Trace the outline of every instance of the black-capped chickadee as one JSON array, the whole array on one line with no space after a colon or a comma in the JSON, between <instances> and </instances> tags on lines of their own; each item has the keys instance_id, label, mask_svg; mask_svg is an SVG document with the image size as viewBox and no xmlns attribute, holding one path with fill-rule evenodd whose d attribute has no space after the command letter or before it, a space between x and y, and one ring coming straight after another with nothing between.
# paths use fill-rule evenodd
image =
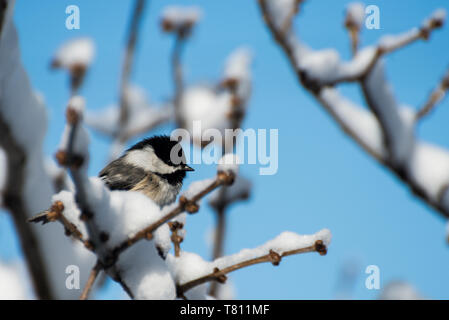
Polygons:
<instances>
[{"instance_id":1,"label":"black-capped chickadee","mask_svg":"<svg viewBox=\"0 0 449 320\"><path fill-rule=\"evenodd\" d=\"M179 143L171 140L168 136L155 136L142 140L130 148L119 158L108 164L99 174L99 176L111 190L122 190L137 191L141 192L150 198L161 207L174 202L182 186L182 182L186 175L186 171L195 171L187 165L183 151Z\"/></svg>"}]
</instances>

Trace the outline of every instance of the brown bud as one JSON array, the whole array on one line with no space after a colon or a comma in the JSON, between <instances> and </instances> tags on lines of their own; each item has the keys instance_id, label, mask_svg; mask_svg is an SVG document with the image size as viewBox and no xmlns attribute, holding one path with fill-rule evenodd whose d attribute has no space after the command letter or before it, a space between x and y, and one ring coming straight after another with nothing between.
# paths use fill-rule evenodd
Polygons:
<instances>
[{"instance_id":1,"label":"brown bud","mask_svg":"<svg viewBox=\"0 0 449 320\"><path fill-rule=\"evenodd\" d=\"M183 224L177 221L171 221L167 223L169 224L168 225L171 231L175 231L179 229L182 229L183 228Z\"/></svg>"},{"instance_id":2,"label":"brown bud","mask_svg":"<svg viewBox=\"0 0 449 320\"><path fill-rule=\"evenodd\" d=\"M191 214L195 213L199 211L199 206L195 203L191 201L190 201L186 203L185 207L185 211L186 211Z\"/></svg>"},{"instance_id":3,"label":"brown bud","mask_svg":"<svg viewBox=\"0 0 449 320\"><path fill-rule=\"evenodd\" d=\"M227 276L224 274L219 274L215 276L217 277L216 278L217 282L221 283L225 283L227 280ZM216 273L220 273L220 269L218 268L214 268L213 272Z\"/></svg>"},{"instance_id":4,"label":"brown bud","mask_svg":"<svg viewBox=\"0 0 449 320\"><path fill-rule=\"evenodd\" d=\"M317 240L315 243L315 251L316 251L321 255L326 255L327 253L327 249L322 240Z\"/></svg>"},{"instance_id":5,"label":"brown bud","mask_svg":"<svg viewBox=\"0 0 449 320\"><path fill-rule=\"evenodd\" d=\"M270 249L269 253L268 257L269 256L270 261L274 266L278 266L280 264L282 257L276 252Z\"/></svg>"}]
</instances>

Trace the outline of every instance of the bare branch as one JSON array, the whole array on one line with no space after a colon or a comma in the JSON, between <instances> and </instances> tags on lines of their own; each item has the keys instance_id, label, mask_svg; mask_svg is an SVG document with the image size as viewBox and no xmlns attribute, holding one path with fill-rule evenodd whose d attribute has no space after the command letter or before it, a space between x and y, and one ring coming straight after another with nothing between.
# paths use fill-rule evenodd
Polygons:
<instances>
[{"instance_id":1,"label":"bare branch","mask_svg":"<svg viewBox=\"0 0 449 320\"><path fill-rule=\"evenodd\" d=\"M420 120L431 112L439 102L441 102L445 96L447 91L449 90L449 70L444 77L442 79L438 85L431 93L427 100L421 109L417 112L416 117L416 121Z\"/></svg>"},{"instance_id":2,"label":"bare branch","mask_svg":"<svg viewBox=\"0 0 449 320\"><path fill-rule=\"evenodd\" d=\"M227 280L226 274L249 266L257 264L266 262L270 262L276 266L280 263L282 258L288 256L292 255L305 253L310 252L317 252L321 255L326 255L327 250L322 240L317 240L314 245L307 247L289 251L284 252L280 254L272 250L268 254L232 265L222 269L214 268L213 272L209 274L199 278L177 286L177 291L178 297L181 297L184 293L193 288L207 282L212 281L216 281L223 283Z\"/></svg>"},{"instance_id":3,"label":"bare branch","mask_svg":"<svg viewBox=\"0 0 449 320\"><path fill-rule=\"evenodd\" d=\"M172 75L174 86L174 103L175 115L176 121L180 127L183 127L182 121L182 117L180 114L180 102L183 92L184 88L183 83L183 78L181 58L182 51L187 37L182 34L177 33L175 37L175 41L174 46L172 50L171 64L172 68Z\"/></svg>"},{"instance_id":4,"label":"bare branch","mask_svg":"<svg viewBox=\"0 0 449 320\"><path fill-rule=\"evenodd\" d=\"M101 265L99 261L97 261L95 265L92 269L86 284L79 299L80 300L85 300L87 299L95 281L99 274L102 269Z\"/></svg>"},{"instance_id":5,"label":"bare branch","mask_svg":"<svg viewBox=\"0 0 449 320\"><path fill-rule=\"evenodd\" d=\"M119 127L117 135L120 141L125 141L121 131L127 125L129 118L129 107L126 100L126 90L128 87L129 79L131 74L132 68L132 64L134 60L134 54L144 9L145 7L146 0L136 0L132 16L128 33L128 37L127 44L123 66L122 71L120 89L120 106Z\"/></svg>"},{"instance_id":6,"label":"bare branch","mask_svg":"<svg viewBox=\"0 0 449 320\"><path fill-rule=\"evenodd\" d=\"M180 244L183 240L183 237L178 234L179 230L183 229L183 224L177 221L173 221L175 222L168 222L168 225L172 233L171 238L171 240L174 246L175 256L175 257L179 257L181 249L180 248Z\"/></svg>"}]
</instances>

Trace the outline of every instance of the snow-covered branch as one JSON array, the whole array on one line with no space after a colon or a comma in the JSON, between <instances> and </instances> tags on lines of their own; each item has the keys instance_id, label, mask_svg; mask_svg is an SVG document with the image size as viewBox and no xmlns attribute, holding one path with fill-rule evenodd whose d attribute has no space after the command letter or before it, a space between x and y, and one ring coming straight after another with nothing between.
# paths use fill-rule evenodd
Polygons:
<instances>
[{"instance_id":1,"label":"snow-covered branch","mask_svg":"<svg viewBox=\"0 0 449 320\"><path fill-rule=\"evenodd\" d=\"M388 53L395 51L421 39L428 39L432 31L442 27L445 17L445 10L438 10L427 19L420 26L400 35L383 37L376 46L358 50L350 62L341 62L338 52L333 49L314 51L300 41L291 29L286 33L281 32L279 26L285 16L278 13L290 10L281 1L267 0L259 0L259 5L267 26L273 37L285 53L300 82L324 108L350 137L355 141L367 152L397 175L416 195L447 218L449 217L449 196L448 192L449 180L448 168L449 152L441 148L419 141L415 136L415 120L430 111L437 102L441 100L447 90L446 76L438 88L434 91L426 104L418 113L396 101L390 85L386 80L382 58ZM335 85L350 81L361 86L369 111L362 108L340 94ZM353 6L347 9L346 27L355 29L359 28L361 8Z\"/></svg>"},{"instance_id":2,"label":"snow-covered branch","mask_svg":"<svg viewBox=\"0 0 449 320\"><path fill-rule=\"evenodd\" d=\"M272 240L259 247L252 249L245 249L238 253L233 255L221 257L211 262L200 261L202 259L192 253L182 253L179 258L169 256L169 263L177 281L177 291L178 297L185 297L186 292L209 281L217 281L223 283L228 279L225 275L236 270L256 264L270 262L276 266L280 263L282 258L292 255L310 252L317 252L321 255L325 255L327 251L327 247L330 243L331 235L329 230L325 229L313 235L300 235L290 232L284 232ZM191 260L196 260L197 270L195 274L189 273L185 265L194 262Z\"/></svg>"}]
</instances>

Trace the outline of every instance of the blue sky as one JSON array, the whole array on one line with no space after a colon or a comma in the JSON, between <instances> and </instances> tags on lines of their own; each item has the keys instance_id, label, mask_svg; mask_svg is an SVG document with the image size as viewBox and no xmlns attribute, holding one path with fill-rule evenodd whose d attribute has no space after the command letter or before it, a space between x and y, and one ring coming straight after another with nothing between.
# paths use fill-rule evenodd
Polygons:
<instances>
[{"instance_id":1,"label":"blue sky","mask_svg":"<svg viewBox=\"0 0 449 320\"><path fill-rule=\"evenodd\" d=\"M248 202L236 204L229 210L226 253L234 253L242 248L256 246L286 230L302 233L313 233L323 228L330 228L333 238L327 257L311 254L286 258L279 267L260 265L232 273L230 278L236 289L236 298L245 299L334 299L342 267L349 261L356 261L360 267L353 293L355 299L373 299L380 291L365 289L365 267L374 264L380 267L382 285L397 279L408 281L428 298L449 299L449 247L445 242L445 220L411 195L407 188L348 139L324 111L299 85L283 54L274 43L264 25L255 0L199 1L170 1L154 0L147 8L136 58L132 82L145 88L153 101L163 101L172 95L169 60L172 39L160 31L158 18L164 6L171 4L194 4L203 8L203 17L185 51L184 60L187 84L218 80L225 57L235 48L242 45L250 47L254 53L253 76L253 93L244 123L244 128L279 129L279 171L274 176L258 176L258 166L244 165L240 171L254 183L252 198ZM32 1L16 0L15 19L19 34L23 62L34 87L45 96L50 122L44 151L50 156L54 155L64 124L64 108L68 98L68 80L64 72L53 72L48 68L52 54L66 40L80 36L93 37L97 47L96 58L82 91L89 109L99 109L117 101L120 70L128 18L133 1L84 0ZM449 26L433 33L428 42L419 42L387 57L387 75L400 101L411 106L420 106L449 65ZM306 1L295 27L302 39L315 49L335 47L345 59L350 57L348 37L343 27L344 9L349 0ZM380 7L380 30L362 30L362 45L371 44L384 34L401 32L417 26L438 7L449 8L447 1L367 1ZM182 248L210 258L210 251L205 237L214 224L213 212L204 204L199 214L188 217L186 238ZM419 137L449 148L448 120L449 102L447 98L419 127ZM0 258L9 260L21 255L8 216L0 214ZM95 176L105 163L109 141L93 133L90 148L92 156L90 173ZM72 4L78 5L81 12L81 30L65 29L65 7ZM214 166L199 165L185 183L211 176L215 170ZM121 297L115 284L109 284L97 297L104 298ZM343 91L355 101L362 101L357 88L345 84ZM156 131L169 133L173 126L166 126Z\"/></svg>"}]
</instances>

